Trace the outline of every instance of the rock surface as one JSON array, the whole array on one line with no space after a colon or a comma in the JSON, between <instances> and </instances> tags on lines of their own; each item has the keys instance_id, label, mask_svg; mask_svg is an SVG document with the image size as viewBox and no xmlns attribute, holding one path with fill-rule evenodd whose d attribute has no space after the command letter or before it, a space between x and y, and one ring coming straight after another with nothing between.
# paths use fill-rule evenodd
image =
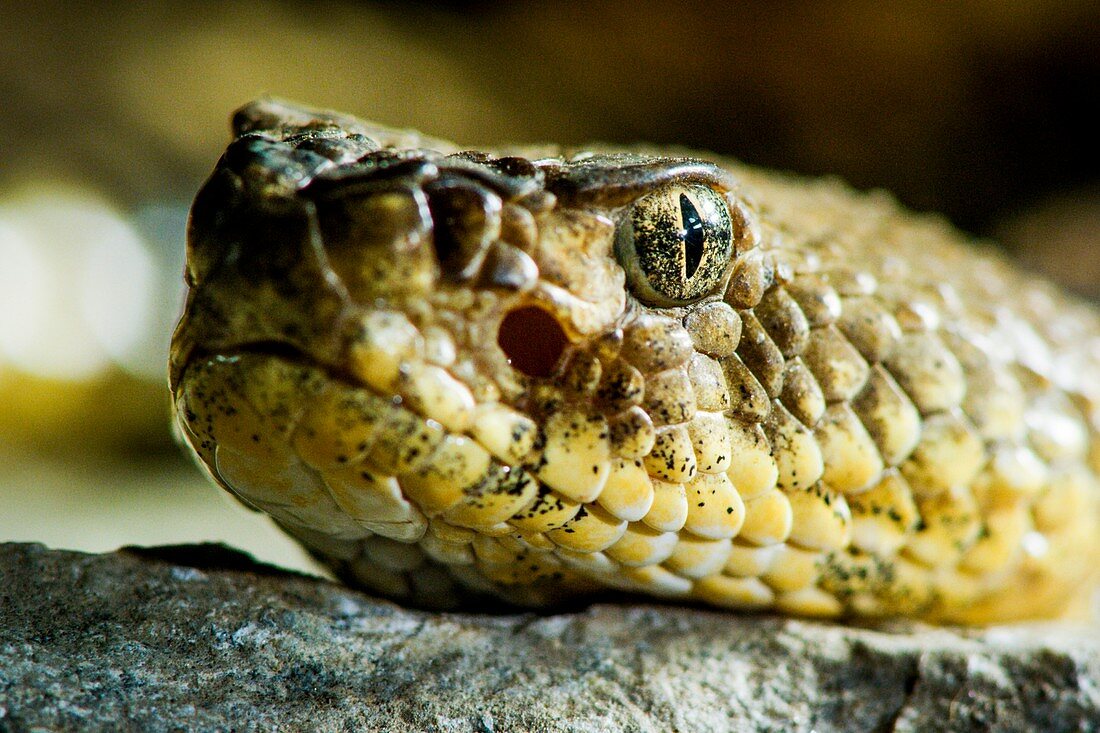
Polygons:
<instances>
[{"instance_id":1,"label":"rock surface","mask_svg":"<svg viewBox=\"0 0 1100 733\"><path fill-rule=\"evenodd\" d=\"M599 605L577 613L550 616L437 614L409 611L321 580L257 564L242 554L217 546L158 548L92 556L13 544L0 545L0 730L340 730L473 732L626 731L1100 731L1100 631L1094 626L1036 625L965 631L906 625L860 628L766 616L738 616L678 607Z\"/></svg>"}]
</instances>

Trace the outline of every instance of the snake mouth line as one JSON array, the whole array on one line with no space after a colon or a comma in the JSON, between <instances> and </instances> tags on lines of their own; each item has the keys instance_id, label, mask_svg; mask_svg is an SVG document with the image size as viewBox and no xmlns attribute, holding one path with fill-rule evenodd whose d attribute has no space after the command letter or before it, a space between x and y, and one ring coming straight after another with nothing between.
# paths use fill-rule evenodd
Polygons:
<instances>
[{"instance_id":1,"label":"snake mouth line","mask_svg":"<svg viewBox=\"0 0 1100 733\"><path fill-rule=\"evenodd\" d=\"M195 364L212 359L221 359L230 360L236 357L247 356L263 356L279 359L287 363L322 371L327 378L342 382L351 387L369 390L377 394L381 394L347 370L335 365L318 360L296 346L285 342L273 340L257 340L219 348L195 347L190 353L184 366L181 370L179 380L181 384L186 380L188 370Z\"/></svg>"},{"instance_id":2,"label":"snake mouth line","mask_svg":"<svg viewBox=\"0 0 1100 733\"><path fill-rule=\"evenodd\" d=\"M394 411L405 411L437 430L471 441L487 452L494 453L493 447L477 437L476 431L453 429L442 416L430 414L418 400L408 398L396 389L382 389L362 379L349 369L317 359L301 349L281 341L259 340L233 345L220 349L194 348L180 372L179 383L185 385L190 370L197 365L213 360L229 361L244 357L265 357L278 360L286 364L319 372L325 380L355 390L361 390L378 398L389 401ZM512 468L520 468L524 463L520 456L515 456L504 462L498 455L497 460ZM568 342L562 332L563 348ZM535 310L544 311L536 306L529 307ZM547 313L546 318L554 318Z\"/></svg>"}]
</instances>

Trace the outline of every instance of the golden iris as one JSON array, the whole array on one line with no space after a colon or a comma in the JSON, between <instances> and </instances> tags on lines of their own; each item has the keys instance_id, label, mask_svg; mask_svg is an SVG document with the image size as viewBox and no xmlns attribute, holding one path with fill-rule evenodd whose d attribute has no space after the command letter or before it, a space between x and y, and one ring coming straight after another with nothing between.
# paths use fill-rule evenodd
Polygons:
<instances>
[{"instance_id":1,"label":"golden iris","mask_svg":"<svg viewBox=\"0 0 1100 733\"><path fill-rule=\"evenodd\" d=\"M724 198L711 188L702 185L674 184L662 188L641 198L634 203L619 228L615 247L617 259L625 271L633 293L641 302L655 306L673 306L690 304L713 292L725 275L733 250L731 217Z\"/></svg>"}]
</instances>

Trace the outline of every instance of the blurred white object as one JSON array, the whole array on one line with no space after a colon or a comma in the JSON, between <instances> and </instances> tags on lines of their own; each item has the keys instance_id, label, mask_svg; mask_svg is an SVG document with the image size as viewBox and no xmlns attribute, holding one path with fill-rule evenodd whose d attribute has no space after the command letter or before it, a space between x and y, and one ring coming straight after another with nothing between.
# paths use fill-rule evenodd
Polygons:
<instances>
[{"instance_id":1,"label":"blurred white object","mask_svg":"<svg viewBox=\"0 0 1100 733\"><path fill-rule=\"evenodd\" d=\"M75 190L44 189L0 201L0 360L28 373L59 380L86 380L116 365L148 379L162 378L167 352L167 338L179 299L179 268L169 268L176 282L168 283L163 263L137 230L107 203ZM182 245L178 256L182 268Z\"/></svg>"},{"instance_id":2,"label":"blurred white object","mask_svg":"<svg viewBox=\"0 0 1100 733\"><path fill-rule=\"evenodd\" d=\"M46 444L85 441L103 432L105 438L145 434L156 442L168 443L165 377L169 337L181 307L186 210L184 205L150 205L128 217L92 192L77 188L40 184L9 195L0 194L0 401L6 408L0 418L0 440Z\"/></svg>"}]
</instances>

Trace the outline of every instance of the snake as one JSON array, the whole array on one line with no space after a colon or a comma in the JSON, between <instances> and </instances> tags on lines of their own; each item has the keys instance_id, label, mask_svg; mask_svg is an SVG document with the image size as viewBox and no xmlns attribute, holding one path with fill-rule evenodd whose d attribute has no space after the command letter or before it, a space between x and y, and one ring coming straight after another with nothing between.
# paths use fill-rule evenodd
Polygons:
<instances>
[{"instance_id":1,"label":"snake","mask_svg":"<svg viewBox=\"0 0 1100 733\"><path fill-rule=\"evenodd\" d=\"M474 150L428 136L265 97L240 108L232 117L233 139L194 201L187 229L186 303L172 340L169 377L179 434L210 478L251 509L264 512L345 583L423 608L543 608L620 596L725 609L838 619L911 618L935 623L976 624L1065 616L1095 589L1100 547L1100 318L1094 307L1023 271L988 243L972 240L935 215L909 213L884 192L856 192L835 178L809 179L677 148L523 145Z\"/></svg>"}]
</instances>

